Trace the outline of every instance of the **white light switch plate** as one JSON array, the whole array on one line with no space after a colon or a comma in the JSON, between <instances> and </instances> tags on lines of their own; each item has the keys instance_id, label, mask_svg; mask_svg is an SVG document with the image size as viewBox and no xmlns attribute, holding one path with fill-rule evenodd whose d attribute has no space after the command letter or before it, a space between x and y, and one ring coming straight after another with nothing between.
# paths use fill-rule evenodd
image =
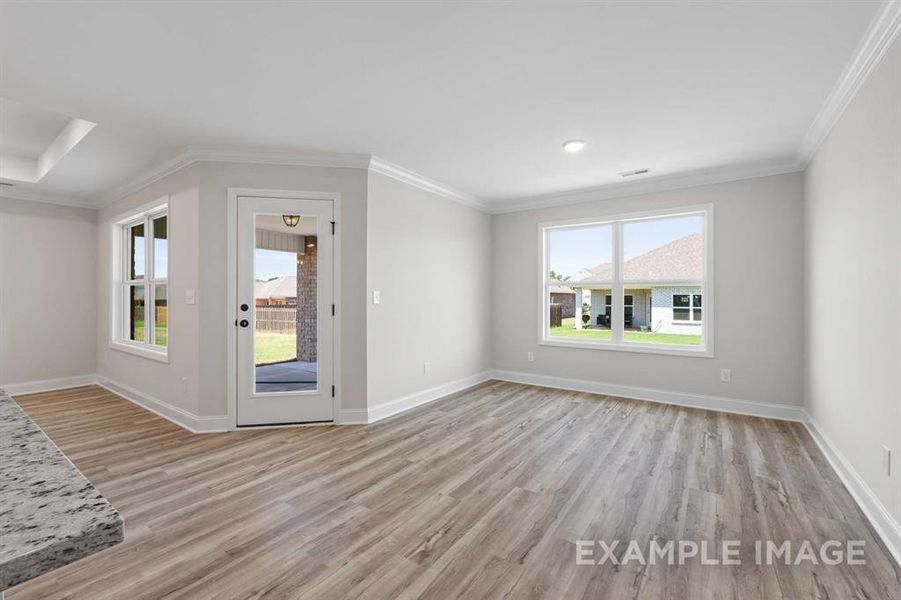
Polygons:
<instances>
[{"instance_id":1,"label":"white light switch plate","mask_svg":"<svg viewBox=\"0 0 901 600\"><path fill-rule=\"evenodd\" d=\"M380 304L380 291L376 290L375 289L372 293L372 301L373 305L377 305Z\"/></svg>"},{"instance_id":2,"label":"white light switch plate","mask_svg":"<svg viewBox=\"0 0 901 600\"><path fill-rule=\"evenodd\" d=\"M185 292L185 304L190 305L195 305L195 289L186 289Z\"/></svg>"}]
</instances>

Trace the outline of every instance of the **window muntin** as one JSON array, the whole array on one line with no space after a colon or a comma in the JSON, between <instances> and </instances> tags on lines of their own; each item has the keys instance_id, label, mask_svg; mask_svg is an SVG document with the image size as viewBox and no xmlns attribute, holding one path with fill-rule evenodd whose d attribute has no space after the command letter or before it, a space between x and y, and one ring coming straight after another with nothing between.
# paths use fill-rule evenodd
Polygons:
<instances>
[{"instance_id":1,"label":"window muntin","mask_svg":"<svg viewBox=\"0 0 901 600\"><path fill-rule=\"evenodd\" d=\"M119 289L115 296L118 303L118 323L114 324L114 342L133 348L147 350L155 354L165 354L168 346L168 222L167 207L164 205L120 223L116 226L123 245L121 265L117 266L122 274L117 285Z\"/></svg>"},{"instance_id":2,"label":"window muntin","mask_svg":"<svg viewBox=\"0 0 901 600\"><path fill-rule=\"evenodd\" d=\"M645 352L679 353L712 356L712 322L702 321L702 299L705 294L712 298L710 263L712 207L708 206L591 220L540 224L539 230L543 251L543 311L541 317L540 339L542 343ZM606 239L601 248L590 247L590 239L580 248L570 244L562 262L558 240L578 237L573 232L611 231L612 252L607 253ZM561 306L568 308L568 314L583 312L583 318L560 319ZM550 327L550 303L555 303L555 325ZM561 295L562 284L571 292L570 296ZM681 296L686 306L679 306L680 300L674 296ZM555 267L567 264L566 270ZM580 233L584 242L588 234Z\"/></svg>"}]
</instances>

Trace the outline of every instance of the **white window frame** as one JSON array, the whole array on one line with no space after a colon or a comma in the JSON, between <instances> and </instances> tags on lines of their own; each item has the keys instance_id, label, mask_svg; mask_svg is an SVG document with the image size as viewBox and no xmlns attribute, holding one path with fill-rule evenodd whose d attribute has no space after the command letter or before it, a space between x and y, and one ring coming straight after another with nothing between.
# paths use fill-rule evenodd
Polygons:
<instances>
[{"instance_id":1,"label":"white window frame","mask_svg":"<svg viewBox=\"0 0 901 600\"><path fill-rule=\"evenodd\" d=\"M710 358L714 357L714 306L714 209L711 203L589 218L539 222L537 229L540 254L538 267L539 285L538 344L548 346ZM605 281L568 282L562 285L577 288L579 284L609 286L613 299L611 311L611 341L550 337L549 289L551 285L561 285L560 281L552 282L548 276L550 250L547 232L554 229L565 229L592 226L612 226L613 279ZM701 216L702 224L704 273L702 280L660 280L651 282L623 279L623 224L630 222L682 217ZM702 344L697 346L669 344L653 344L624 341L623 295L626 288L652 287L699 286L703 297L702 321L678 321L701 326Z\"/></svg>"},{"instance_id":2,"label":"white window frame","mask_svg":"<svg viewBox=\"0 0 901 600\"><path fill-rule=\"evenodd\" d=\"M155 345L155 293L157 285L167 285L167 304L171 297L168 281L169 269L171 261L167 262L167 277L155 277L154 262L153 220L167 216L167 241L171 239L171 221L168 208L168 195L111 220L111 260L112 272L110 345L112 349L140 356L168 364L168 348L171 343L171 318L167 318L167 346ZM129 288L134 285L145 286L145 341L141 342L129 339ZM144 223L145 238L144 279L131 279L130 274L131 249L130 228Z\"/></svg>"}]
</instances>

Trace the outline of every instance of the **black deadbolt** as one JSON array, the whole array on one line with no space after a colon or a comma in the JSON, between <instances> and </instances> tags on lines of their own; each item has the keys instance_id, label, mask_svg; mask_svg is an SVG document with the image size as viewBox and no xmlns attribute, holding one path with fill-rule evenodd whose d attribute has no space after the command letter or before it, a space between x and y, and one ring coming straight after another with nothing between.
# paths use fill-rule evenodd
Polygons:
<instances>
[{"instance_id":1,"label":"black deadbolt","mask_svg":"<svg viewBox=\"0 0 901 600\"><path fill-rule=\"evenodd\" d=\"M245 327L244 328L248 327L249 323L249 321L245 319L242 319L239 323L241 327Z\"/></svg>"},{"instance_id":2,"label":"black deadbolt","mask_svg":"<svg viewBox=\"0 0 901 600\"><path fill-rule=\"evenodd\" d=\"M241 311L245 311L246 312L249 308L247 304L241 304L240 309Z\"/></svg>"}]
</instances>

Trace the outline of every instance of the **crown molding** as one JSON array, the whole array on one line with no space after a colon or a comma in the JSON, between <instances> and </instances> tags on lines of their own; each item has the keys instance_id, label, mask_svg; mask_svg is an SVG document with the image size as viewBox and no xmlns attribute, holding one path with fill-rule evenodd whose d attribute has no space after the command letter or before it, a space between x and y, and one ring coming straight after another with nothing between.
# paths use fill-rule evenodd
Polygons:
<instances>
[{"instance_id":1,"label":"crown molding","mask_svg":"<svg viewBox=\"0 0 901 600\"><path fill-rule=\"evenodd\" d=\"M694 187L797 172L805 168L793 159L780 161L764 163L731 165L712 169L661 176L623 183L610 184L542 195L493 202L489 205L491 214L503 214L559 206L663 192Z\"/></svg>"},{"instance_id":2,"label":"crown molding","mask_svg":"<svg viewBox=\"0 0 901 600\"><path fill-rule=\"evenodd\" d=\"M484 212L490 212L489 205L476 197L445 185L375 156L372 156L368 166L369 170L392 178L402 182Z\"/></svg>"},{"instance_id":3,"label":"crown molding","mask_svg":"<svg viewBox=\"0 0 901 600\"><path fill-rule=\"evenodd\" d=\"M802 166L806 167L839 119L884 55L901 32L901 0L885 0L867 30L862 40L817 114L803 139L798 152L798 159Z\"/></svg>"},{"instance_id":4,"label":"crown molding","mask_svg":"<svg viewBox=\"0 0 901 600\"><path fill-rule=\"evenodd\" d=\"M147 169L125 183L118 186L100 197L97 208L102 208L122 199L167 176L191 164L196 160L190 147L183 149L173 156Z\"/></svg>"},{"instance_id":5,"label":"crown molding","mask_svg":"<svg viewBox=\"0 0 901 600\"><path fill-rule=\"evenodd\" d=\"M211 146L188 146L170 158L141 173L126 183L117 187L100 198L99 208L122 199L175 172L197 162L220 162L319 167L368 169L479 210L487 211L486 204L474 197L375 156L365 154L255 149Z\"/></svg>"},{"instance_id":6,"label":"crown molding","mask_svg":"<svg viewBox=\"0 0 901 600\"><path fill-rule=\"evenodd\" d=\"M195 162L223 162L299 166L343 168L367 168L370 158L368 154L341 153L305 150L277 150L231 147L203 146L192 146L188 148Z\"/></svg>"},{"instance_id":7,"label":"crown molding","mask_svg":"<svg viewBox=\"0 0 901 600\"><path fill-rule=\"evenodd\" d=\"M0 188L0 199L4 199L37 202L75 208L97 210L96 206L85 200L73 197L44 192L40 192L18 187L8 188L4 186Z\"/></svg>"},{"instance_id":8,"label":"crown molding","mask_svg":"<svg viewBox=\"0 0 901 600\"><path fill-rule=\"evenodd\" d=\"M105 206L122 199L175 172L197 162L220 162L342 168L367 168L370 160L370 155L360 154L307 151L274 150L218 146L188 146L170 158L143 172L134 178L101 197L100 206Z\"/></svg>"}]
</instances>

